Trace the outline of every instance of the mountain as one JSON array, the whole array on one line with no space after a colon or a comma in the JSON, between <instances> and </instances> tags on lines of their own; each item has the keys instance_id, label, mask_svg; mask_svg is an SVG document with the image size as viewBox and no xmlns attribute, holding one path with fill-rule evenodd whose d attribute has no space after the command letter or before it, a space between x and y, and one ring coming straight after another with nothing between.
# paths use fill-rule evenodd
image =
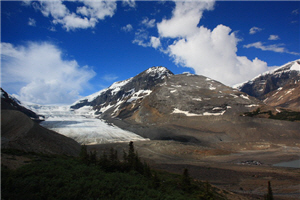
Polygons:
<instances>
[{"instance_id":1,"label":"mountain","mask_svg":"<svg viewBox=\"0 0 300 200\"><path fill-rule=\"evenodd\" d=\"M296 81L284 85L284 86L277 89L269 93L264 96L263 102L271 106L278 107L294 111L300 112L300 81Z\"/></svg>"},{"instance_id":2,"label":"mountain","mask_svg":"<svg viewBox=\"0 0 300 200\"><path fill-rule=\"evenodd\" d=\"M31 120L28 116L21 112L17 110L1 110L1 148L18 149L27 152L32 152L48 154L61 154L75 156L79 155L80 149L80 145L72 139L64 136L53 131L47 129L41 126L37 123Z\"/></svg>"},{"instance_id":3,"label":"mountain","mask_svg":"<svg viewBox=\"0 0 300 200\"><path fill-rule=\"evenodd\" d=\"M20 101L10 95L1 88L1 148L18 149L27 152L32 152L50 154L62 154L66 155L77 156L80 150L80 146L77 142L72 139L40 126L37 122L40 122L44 120L44 116L37 114L31 110L23 106Z\"/></svg>"},{"instance_id":4,"label":"mountain","mask_svg":"<svg viewBox=\"0 0 300 200\"><path fill-rule=\"evenodd\" d=\"M1 89L1 110L17 110L25 114L33 120L38 121L40 121L44 120L44 116L36 114L36 113L29 109L28 109L22 105L20 101L14 97L10 95L2 88Z\"/></svg>"},{"instance_id":5,"label":"mountain","mask_svg":"<svg viewBox=\"0 0 300 200\"><path fill-rule=\"evenodd\" d=\"M267 104L271 106L281 107L296 111L299 111L300 101L300 94L299 90L300 84L300 60L296 60L288 63L282 66L271 71L266 72L245 83L244 83L237 87L239 90L257 98L263 101Z\"/></svg>"},{"instance_id":6,"label":"mountain","mask_svg":"<svg viewBox=\"0 0 300 200\"><path fill-rule=\"evenodd\" d=\"M152 105L148 106L155 108L156 102L165 103L159 108L158 113L185 113L189 116L193 115L195 116L222 115L225 113L236 113L235 110L241 113L251 110L255 107L258 107L261 102L243 93L203 76L194 75L188 73L180 75L175 75L165 67L152 67L132 78L112 84L110 87L80 100L74 103L71 107L73 109L79 109L87 106L92 107L95 113L103 117L109 117L123 119L131 118L135 113L142 112L145 106L145 102L152 100Z\"/></svg>"},{"instance_id":7,"label":"mountain","mask_svg":"<svg viewBox=\"0 0 300 200\"><path fill-rule=\"evenodd\" d=\"M238 148L245 147L245 142L249 147L253 143L252 147L257 141L274 142L283 139L280 135L284 130L289 142L294 142L291 138L295 138L299 132L299 123L296 123L246 117L241 116L243 113L253 111L259 107L269 110L275 110L267 106L259 100L233 88L226 86L219 82L203 76L186 73L184 74L175 75L167 69L163 67L153 67L132 78L114 84L108 88L88 97L82 99L72 105L72 109L91 109L100 118L119 127L133 132L147 138L158 140L174 140L184 142L190 142L210 146L223 146L227 148Z\"/></svg>"},{"instance_id":8,"label":"mountain","mask_svg":"<svg viewBox=\"0 0 300 200\"><path fill-rule=\"evenodd\" d=\"M82 99L74 103L70 108L76 109L80 108L84 106L92 106L96 110L98 114L100 114L111 108L113 105L118 107L119 110L123 108L127 102L129 103L138 100L142 99L151 93L153 88L158 84L161 83L170 76L174 74L164 67L152 67L145 71L132 78L123 81L117 82L113 84L108 88L96 93Z\"/></svg>"}]
</instances>

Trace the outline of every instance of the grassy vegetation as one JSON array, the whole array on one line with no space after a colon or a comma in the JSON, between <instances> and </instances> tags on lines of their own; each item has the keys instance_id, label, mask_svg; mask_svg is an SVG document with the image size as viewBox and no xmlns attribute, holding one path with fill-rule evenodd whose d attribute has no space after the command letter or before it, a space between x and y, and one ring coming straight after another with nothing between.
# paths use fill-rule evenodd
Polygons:
<instances>
[{"instance_id":1,"label":"grassy vegetation","mask_svg":"<svg viewBox=\"0 0 300 200\"><path fill-rule=\"evenodd\" d=\"M266 111L262 112L259 107L257 109L251 112L247 112L243 114L245 115L243 116L256 117L260 115L268 115L270 119L284 120L293 121L300 121L300 112L290 111L286 110L282 110L282 111L275 114L275 115L270 111Z\"/></svg>"},{"instance_id":2,"label":"grassy vegetation","mask_svg":"<svg viewBox=\"0 0 300 200\"><path fill-rule=\"evenodd\" d=\"M130 144L128 153L124 152L122 162L118 158L117 153L113 148L108 155L104 154L99 157L93 152L88 154L84 145L79 158L39 155L39 159L21 167L15 170L11 170L2 165L1 169L2 177L1 181L2 185L1 189L2 199L36 199L56 199L73 199L71 200L81 199L165 199L226 199L219 194L215 190L210 184L192 180L189 176L188 171L185 169L183 175L172 174L160 171L151 170L149 166L141 161L134 149L133 144ZM30 154L29 157L37 157ZM14 150L9 153L13 154Z\"/></svg>"}]
</instances>

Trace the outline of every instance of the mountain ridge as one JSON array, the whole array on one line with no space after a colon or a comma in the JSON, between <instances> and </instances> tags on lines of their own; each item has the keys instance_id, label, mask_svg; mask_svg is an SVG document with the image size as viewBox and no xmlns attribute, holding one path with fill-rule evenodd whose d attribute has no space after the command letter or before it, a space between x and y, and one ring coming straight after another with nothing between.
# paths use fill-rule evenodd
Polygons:
<instances>
[{"instance_id":1,"label":"mountain ridge","mask_svg":"<svg viewBox=\"0 0 300 200\"><path fill-rule=\"evenodd\" d=\"M279 142L282 130L286 132L286 142L295 144L290 138L295 138L299 127L299 123L279 122L268 119L261 119L241 116L243 113L253 111L258 108L262 108L276 112L274 108L266 105L261 101L245 93L204 76L191 74L172 74L163 79L157 79L156 85L144 95L145 87L137 87L143 90L136 91L131 82L135 77L128 80L126 90L123 86L118 88L119 96L115 93L119 97L111 97L106 93L101 93L100 96L94 99L94 104L89 105L93 112L97 113L98 117L121 128L135 133L141 136L154 140L173 140L183 142L190 142L201 145L208 146L221 146L228 148L254 148L258 141L264 141L269 144ZM98 106L95 100L98 99L113 99L116 101L102 101ZM240 144L236 147L233 147L232 144ZM131 90L131 93L125 93ZM156 75L152 77L160 77Z\"/></svg>"},{"instance_id":2,"label":"mountain ridge","mask_svg":"<svg viewBox=\"0 0 300 200\"><path fill-rule=\"evenodd\" d=\"M2 88L1 89L1 110L18 110L21 112L25 114L33 120L37 121L38 122L43 121L45 117L42 115L40 115L27 108L16 98L10 95Z\"/></svg>"},{"instance_id":3,"label":"mountain ridge","mask_svg":"<svg viewBox=\"0 0 300 200\"><path fill-rule=\"evenodd\" d=\"M288 109L295 111L300 111L299 107L300 105L300 94L299 90L300 84L300 60L295 60L273 70L263 73L249 81L239 85L240 86L236 86L239 90L257 98L261 100L268 105L280 108L280 107Z\"/></svg>"}]
</instances>

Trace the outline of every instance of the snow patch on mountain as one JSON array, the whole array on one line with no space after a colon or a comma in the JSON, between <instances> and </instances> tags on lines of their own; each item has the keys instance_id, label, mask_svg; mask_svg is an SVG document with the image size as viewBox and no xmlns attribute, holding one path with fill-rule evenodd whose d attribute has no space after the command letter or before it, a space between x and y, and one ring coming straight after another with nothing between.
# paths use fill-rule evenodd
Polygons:
<instances>
[{"instance_id":1,"label":"snow patch on mountain","mask_svg":"<svg viewBox=\"0 0 300 200\"><path fill-rule=\"evenodd\" d=\"M219 116L224 115L225 111L226 113L226 108L224 111L223 108L216 107L211 110L215 112L204 112L203 114L199 114L191 113L187 111L185 111L175 108L172 113L173 114L183 114L189 117L193 117L198 116L196 117L203 116ZM227 107L230 108L232 107Z\"/></svg>"},{"instance_id":2,"label":"snow patch on mountain","mask_svg":"<svg viewBox=\"0 0 300 200\"><path fill-rule=\"evenodd\" d=\"M299 60L295 62L294 63L291 67L290 70L292 70L299 71L300 73L300 60Z\"/></svg>"},{"instance_id":3,"label":"snow patch on mountain","mask_svg":"<svg viewBox=\"0 0 300 200\"><path fill-rule=\"evenodd\" d=\"M200 114L191 113L187 111L185 111L175 108L172 113L173 114L183 114L187 116L202 116L204 115Z\"/></svg>"},{"instance_id":4,"label":"snow patch on mountain","mask_svg":"<svg viewBox=\"0 0 300 200\"><path fill-rule=\"evenodd\" d=\"M145 97L151 94L152 92L152 90L140 90L134 93L133 94L130 99L127 100L128 103L132 102Z\"/></svg>"},{"instance_id":5,"label":"snow patch on mountain","mask_svg":"<svg viewBox=\"0 0 300 200\"><path fill-rule=\"evenodd\" d=\"M132 78L130 78L126 80L113 83L111 86L105 89L99 91L83 98L78 100L71 105L72 106L85 101L90 102L91 102L97 98L99 96L109 90L111 90L111 92L114 96L118 91L120 91L122 87L132 80Z\"/></svg>"}]
</instances>

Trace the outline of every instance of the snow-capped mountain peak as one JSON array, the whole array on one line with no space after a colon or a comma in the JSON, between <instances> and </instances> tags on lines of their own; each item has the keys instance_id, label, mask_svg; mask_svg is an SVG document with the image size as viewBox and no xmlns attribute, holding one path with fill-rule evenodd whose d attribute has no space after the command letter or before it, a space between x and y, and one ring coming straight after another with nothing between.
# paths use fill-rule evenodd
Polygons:
<instances>
[{"instance_id":1,"label":"snow-capped mountain peak","mask_svg":"<svg viewBox=\"0 0 300 200\"><path fill-rule=\"evenodd\" d=\"M88 106L92 107L95 112L99 114L103 113L110 109L115 109L115 113L122 108L127 106L128 104L137 105L135 102L140 101L151 93L153 88L158 84L164 82L166 78L173 75L171 71L164 67L152 67L133 77L123 81L116 82L106 89L100 91L79 100L72 105L71 108L78 109L84 106Z\"/></svg>"},{"instance_id":2,"label":"snow-capped mountain peak","mask_svg":"<svg viewBox=\"0 0 300 200\"><path fill-rule=\"evenodd\" d=\"M247 84L252 84L256 81L255 80L268 75L274 75L279 76L283 74L284 73L300 73L300 59L298 60L292 61L288 63L276 68L262 73L251 79L251 80L240 83L237 84L232 87L241 90L242 87Z\"/></svg>"},{"instance_id":3,"label":"snow-capped mountain peak","mask_svg":"<svg viewBox=\"0 0 300 200\"><path fill-rule=\"evenodd\" d=\"M159 78L172 75L174 74L167 69L167 68L160 66L157 67L152 67L146 70L145 73L148 74L152 75L153 76L158 75L157 79L158 78Z\"/></svg>"},{"instance_id":4,"label":"snow-capped mountain peak","mask_svg":"<svg viewBox=\"0 0 300 200\"><path fill-rule=\"evenodd\" d=\"M233 87L240 89L239 90L257 98L262 99L264 95L277 89L284 86L284 85L292 83L297 83L300 79L300 60L295 60L272 70L263 73L244 83L237 85Z\"/></svg>"},{"instance_id":5,"label":"snow-capped mountain peak","mask_svg":"<svg viewBox=\"0 0 300 200\"><path fill-rule=\"evenodd\" d=\"M290 70L292 70L300 72L300 60L297 61L296 60L290 68Z\"/></svg>"}]
</instances>

